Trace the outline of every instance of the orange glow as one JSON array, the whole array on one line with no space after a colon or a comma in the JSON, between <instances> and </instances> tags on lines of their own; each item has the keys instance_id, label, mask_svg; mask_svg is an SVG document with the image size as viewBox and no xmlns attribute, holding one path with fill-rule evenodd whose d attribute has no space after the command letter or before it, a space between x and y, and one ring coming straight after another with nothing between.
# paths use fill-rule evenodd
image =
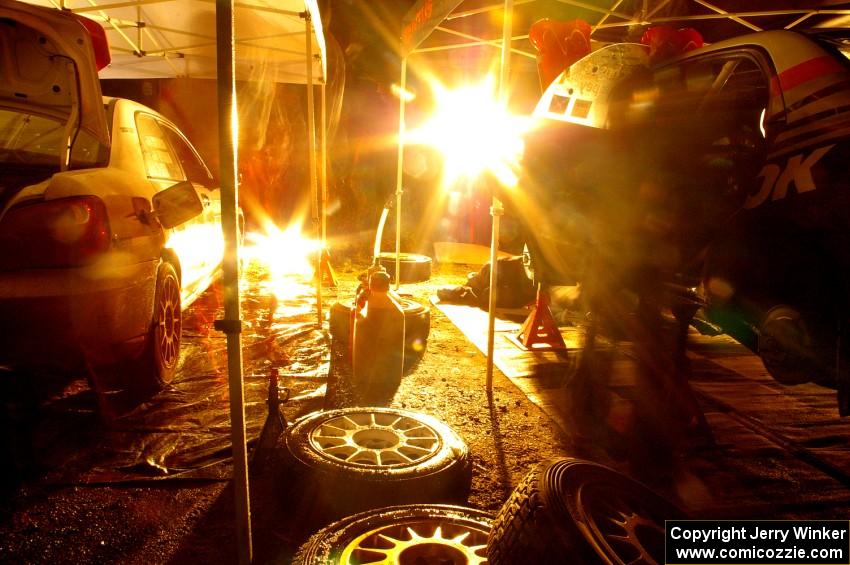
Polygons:
<instances>
[{"instance_id":1,"label":"orange glow","mask_svg":"<svg viewBox=\"0 0 850 565\"><path fill-rule=\"evenodd\" d=\"M315 260L321 247L321 242L302 236L302 222L295 222L282 230L270 221L266 221L262 232L250 232L246 234L246 241L242 251L246 264L267 270L267 280L264 286L267 291L274 294L278 299L286 300L310 291L310 281L314 272Z\"/></svg>"},{"instance_id":2,"label":"orange glow","mask_svg":"<svg viewBox=\"0 0 850 565\"><path fill-rule=\"evenodd\" d=\"M189 223L177 228L170 233L168 240L167 247L175 251L179 259L182 273L182 280L186 283L195 282L215 270L222 260L224 249L224 242L223 233L219 225L211 223L201 223L195 224Z\"/></svg>"},{"instance_id":3,"label":"orange glow","mask_svg":"<svg viewBox=\"0 0 850 565\"><path fill-rule=\"evenodd\" d=\"M420 128L409 133L407 137L407 143L432 145L442 153L444 160L443 187L449 190L461 179L472 181L487 170L494 175L502 185L511 188L517 185L516 169L524 148L523 136L533 124L530 118L511 114L506 107L497 100L492 76L488 76L483 82L450 90L436 81L431 82L437 104L434 116Z\"/></svg>"},{"instance_id":4,"label":"orange glow","mask_svg":"<svg viewBox=\"0 0 850 565\"><path fill-rule=\"evenodd\" d=\"M398 98L402 98L406 102L412 102L415 98L415 94L411 91L407 89L402 89L398 84L392 84L391 89L392 94Z\"/></svg>"}]
</instances>

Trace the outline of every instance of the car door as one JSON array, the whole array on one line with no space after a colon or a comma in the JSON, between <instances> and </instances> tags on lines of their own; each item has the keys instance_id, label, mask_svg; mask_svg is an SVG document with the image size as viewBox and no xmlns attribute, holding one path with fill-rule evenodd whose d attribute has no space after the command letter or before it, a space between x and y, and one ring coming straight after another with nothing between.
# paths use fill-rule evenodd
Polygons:
<instances>
[{"instance_id":1,"label":"car door","mask_svg":"<svg viewBox=\"0 0 850 565\"><path fill-rule=\"evenodd\" d=\"M202 214L187 222L170 230L166 244L177 256L180 263L182 298L184 307L191 303L213 281L220 263L223 249L223 242L220 224L220 199L211 175L192 147L173 126L156 116L140 112L135 115L147 176L158 191L183 181L190 181L197 191L205 208Z\"/></svg>"},{"instance_id":2,"label":"car door","mask_svg":"<svg viewBox=\"0 0 850 565\"><path fill-rule=\"evenodd\" d=\"M208 169L193 147L177 128L165 122L159 122L168 142L178 161L186 180L190 181L198 193L204 208L202 214L186 223L182 232L192 234L189 238L194 246L190 254L194 261L191 276L186 279L184 303L190 303L209 286L217 275L221 264L224 248L223 232L221 226L221 210L220 191Z\"/></svg>"},{"instance_id":3,"label":"car door","mask_svg":"<svg viewBox=\"0 0 850 565\"><path fill-rule=\"evenodd\" d=\"M748 196L754 191L767 149L767 133L764 118L769 101L769 75L766 61L757 51L735 50L685 60L654 70L653 80L657 95L657 103L653 113L653 161L662 173L660 183L667 187L666 212L671 224L671 232L681 255L684 268L698 270L703 251L717 236L729 229L730 221L742 211Z\"/></svg>"}]
</instances>

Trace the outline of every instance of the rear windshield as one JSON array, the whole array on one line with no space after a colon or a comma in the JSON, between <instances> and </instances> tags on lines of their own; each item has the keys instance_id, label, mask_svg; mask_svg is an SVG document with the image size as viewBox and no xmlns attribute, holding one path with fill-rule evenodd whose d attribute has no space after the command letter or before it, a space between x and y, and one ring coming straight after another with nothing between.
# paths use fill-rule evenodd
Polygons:
<instances>
[{"instance_id":1,"label":"rear windshield","mask_svg":"<svg viewBox=\"0 0 850 565\"><path fill-rule=\"evenodd\" d=\"M61 159L65 133L65 125L63 121L42 115L9 109L0 109L0 163L19 165L58 166ZM81 129L73 141L70 162L70 169L88 168L102 164L105 160L107 150L90 135Z\"/></svg>"}]
</instances>

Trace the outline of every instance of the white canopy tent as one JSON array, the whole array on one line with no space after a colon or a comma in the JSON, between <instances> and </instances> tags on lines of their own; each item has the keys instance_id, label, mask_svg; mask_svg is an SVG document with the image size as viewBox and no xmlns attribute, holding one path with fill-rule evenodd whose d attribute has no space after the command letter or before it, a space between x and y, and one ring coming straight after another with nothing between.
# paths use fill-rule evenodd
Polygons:
<instances>
[{"instance_id":1,"label":"white canopy tent","mask_svg":"<svg viewBox=\"0 0 850 565\"><path fill-rule=\"evenodd\" d=\"M95 20L105 28L112 58L112 63L98 74L103 79L164 78L180 77L201 78L216 78L216 3L210 0L139 0L117 1L83 0L27 0L31 3L68 10ZM312 22L311 49L316 56L312 63L312 75L317 82L324 82L326 65L324 36L316 0L250 0L234 4L236 58L234 68L237 80L250 80L252 68L259 62L273 68L272 80L276 82L307 84L308 79L305 58L305 14L309 14Z\"/></svg>"},{"instance_id":2,"label":"white canopy tent","mask_svg":"<svg viewBox=\"0 0 850 565\"><path fill-rule=\"evenodd\" d=\"M239 563L246 564L252 561L252 550L243 387L238 260L236 123L236 80L251 80L255 69L262 65L264 80L307 85L307 127L311 198L314 222L318 225L320 208L322 248L325 244L326 174L322 173L321 203L317 182L313 84L321 85L322 139L322 164L326 163L325 107L326 53L321 18L316 0L144 0L101 2L97 0L26 0L31 3L70 11L95 20L104 27L112 56L112 63L98 74L102 79L165 78L216 78L218 83L220 178L225 253L223 265L225 318L216 322L216 327L227 335L227 345L237 533ZM321 276L316 276L318 320L321 325Z\"/></svg>"}]
</instances>

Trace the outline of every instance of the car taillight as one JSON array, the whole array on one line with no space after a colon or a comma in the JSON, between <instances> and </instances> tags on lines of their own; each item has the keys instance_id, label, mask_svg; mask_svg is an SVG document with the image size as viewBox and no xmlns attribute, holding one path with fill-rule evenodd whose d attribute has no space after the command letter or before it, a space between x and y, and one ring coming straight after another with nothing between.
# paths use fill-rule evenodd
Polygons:
<instances>
[{"instance_id":1,"label":"car taillight","mask_svg":"<svg viewBox=\"0 0 850 565\"><path fill-rule=\"evenodd\" d=\"M9 210L0 222L0 268L7 270L34 268L73 267L89 264L110 247L111 234L105 205L98 197L82 196L21 205Z\"/></svg>"}]
</instances>

